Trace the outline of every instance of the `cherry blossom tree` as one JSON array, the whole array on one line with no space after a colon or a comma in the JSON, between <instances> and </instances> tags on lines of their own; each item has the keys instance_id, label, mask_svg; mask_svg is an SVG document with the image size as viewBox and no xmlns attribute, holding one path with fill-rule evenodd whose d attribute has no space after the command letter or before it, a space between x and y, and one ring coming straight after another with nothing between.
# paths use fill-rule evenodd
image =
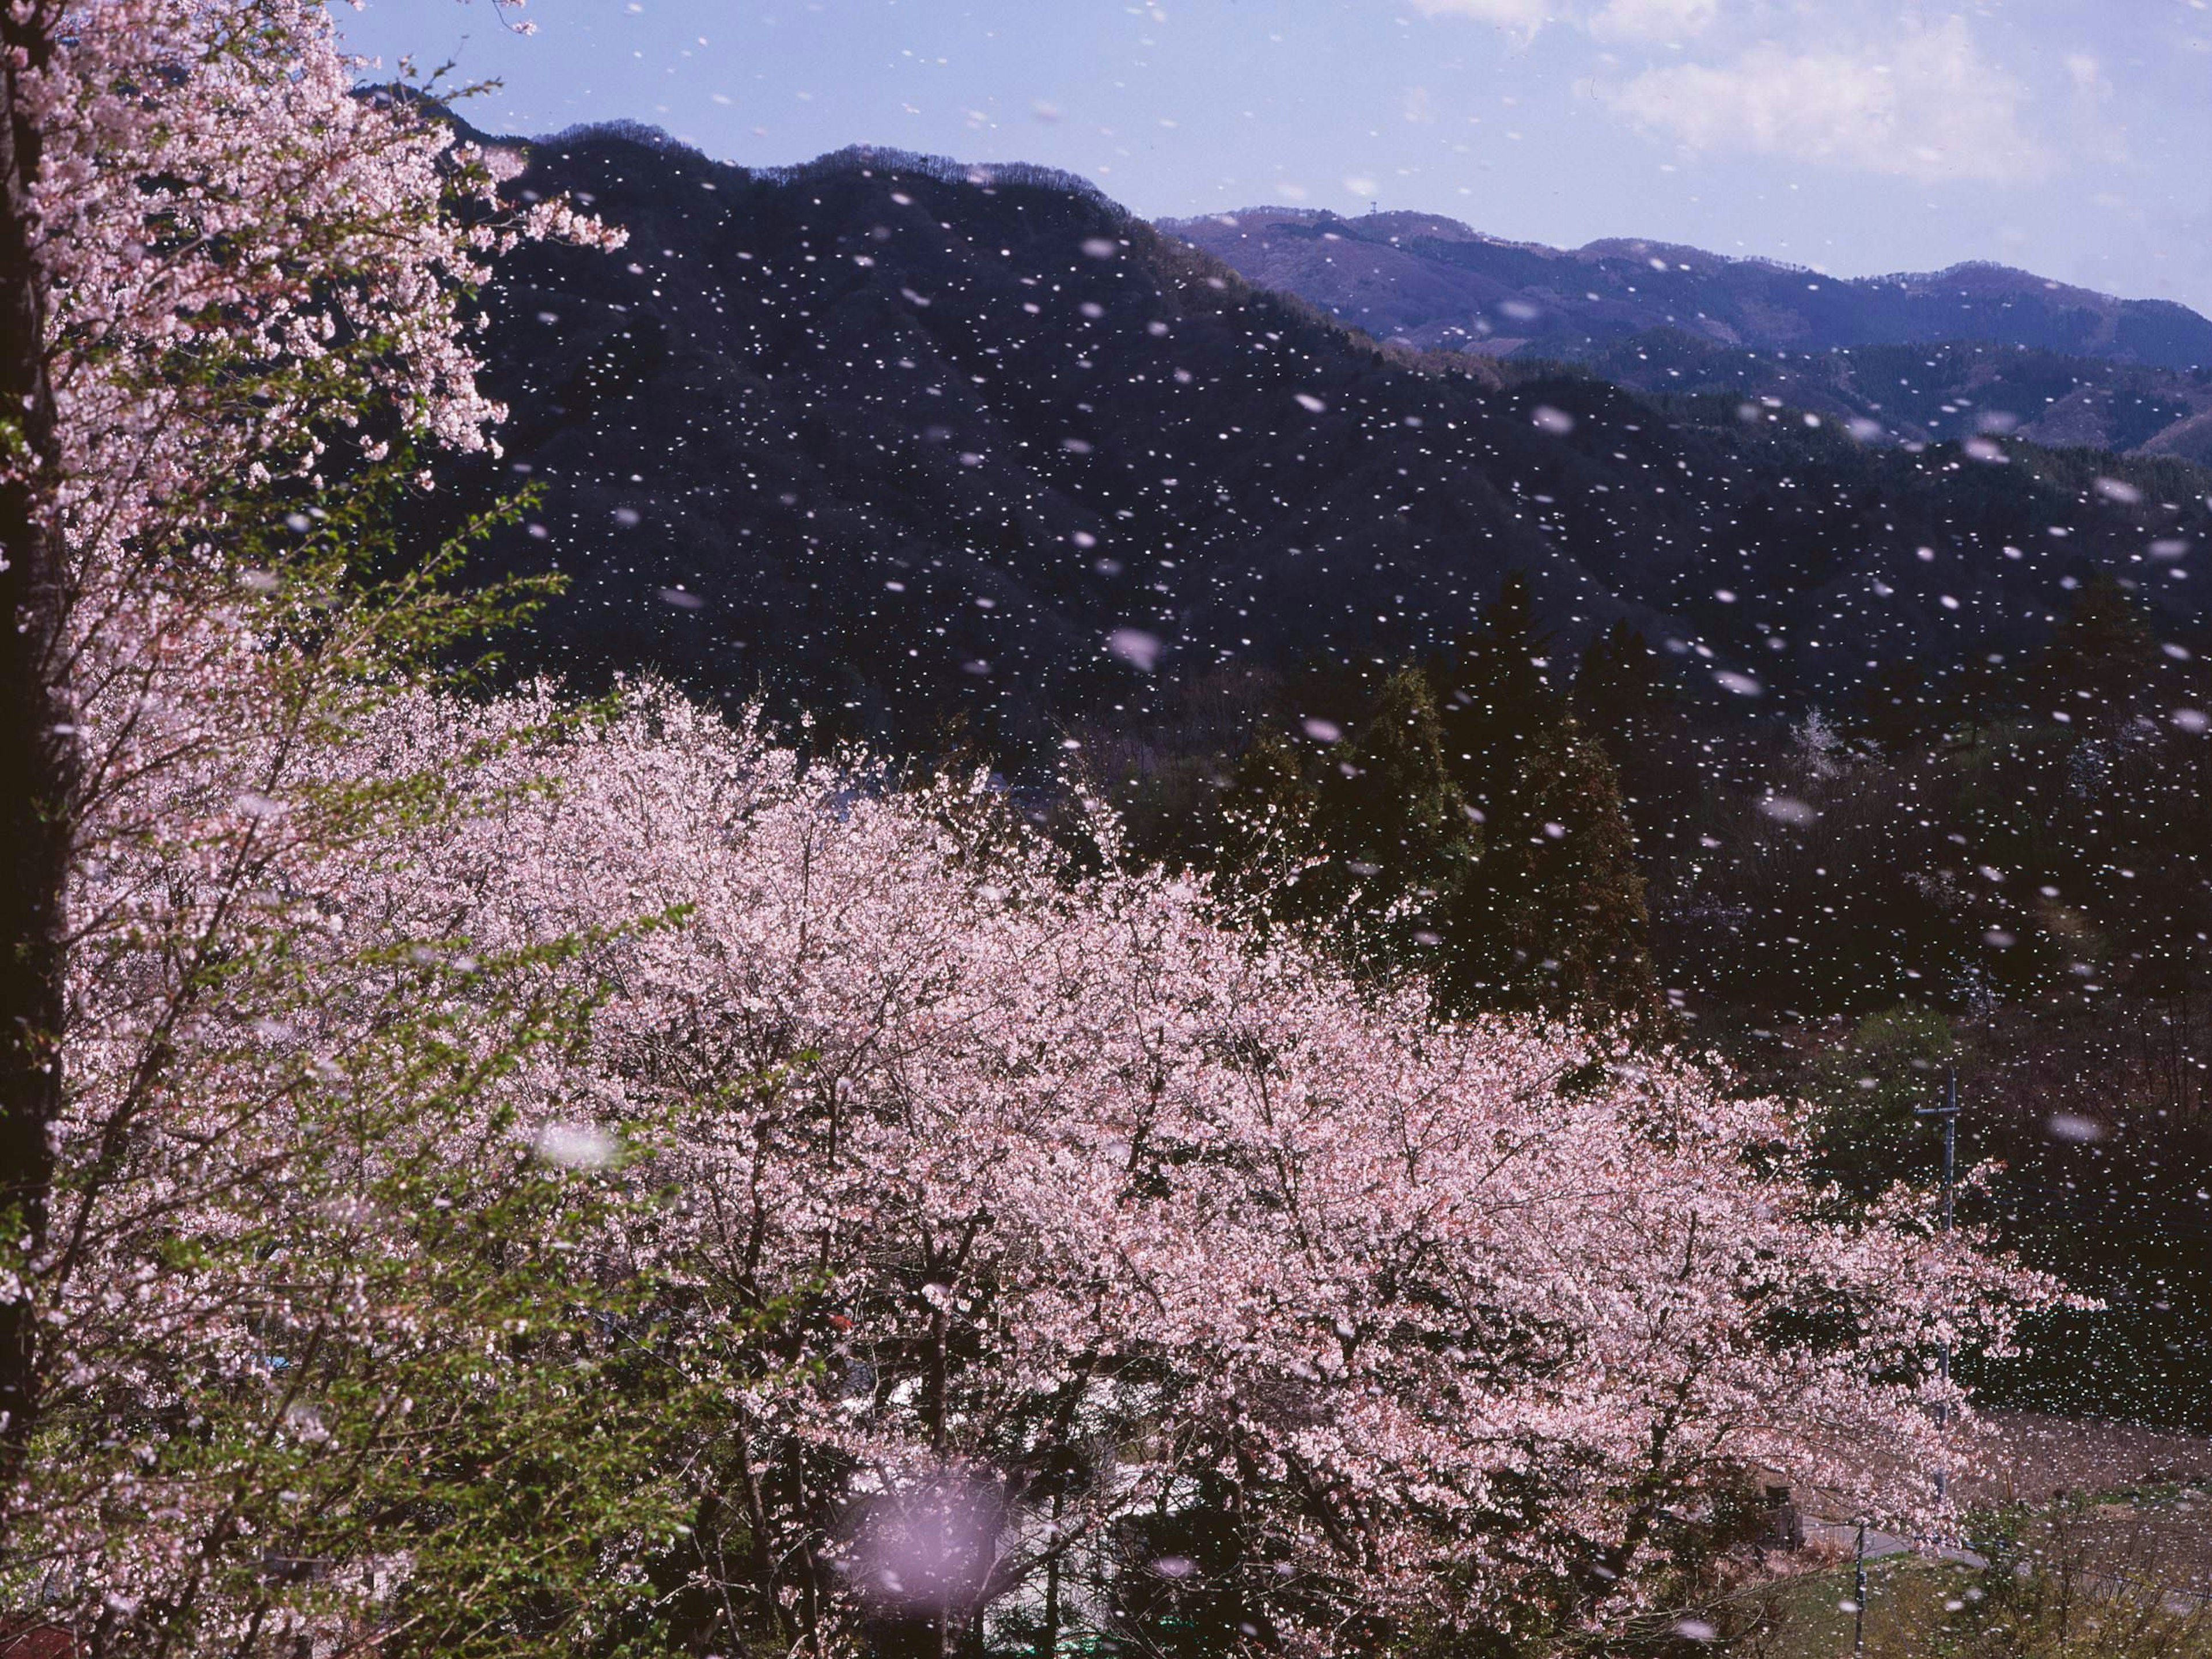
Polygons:
<instances>
[{"instance_id":1,"label":"cherry blossom tree","mask_svg":"<svg viewBox=\"0 0 2212 1659\"><path fill-rule=\"evenodd\" d=\"M1026 1629L1109 1628L1164 1598L1203 1601L1225 1622L1318 1653L1382 1627L1603 1624L1652 1595L1700 1493L1727 1469L1772 1467L1920 1528L1943 1524L1927 1469L1972 1460L1972 1418L1932 1361L1940 1342L2000 1346L2051 1286L1929 1233L1905 1194L1854 1219L1799 1174L1791 1125L1680 1056L1619 1052L1521 1024L1437 1024L1418 991L1378 1000L1302 951L1223 933L1199 890L1158 878L1071 875L975 781L896 792L865 765L814 769L665 693L643 692L609 728L563 747L547 794L509 791L388 899L456 916L493 946L682 903L690 921L611 948L587 1061L602 1121L647 1126L672 1200L632 1240L640 1262L681 1263L703 1318L787 1302L798 1309L775 1356L786 1375L742 1391L720 1465L704 1468L696 1582L727 1619L823 1647L864 1638L890 1652ZM543 718L550 702L407 721L389 762L404 770L422 743L481 744L501 721Z\"/></svg>"},{"instance_id":2,"label":"cherry blossom tree","mask_svg":"<svg viewBox=\"0 0 2212 1659\"><path fill-rule=\"evenodd\" d=\"M422 1564L453 1536L399 1523L375 1545L356 1535L398 1480L452 1497L420 1459L453 1438L393 1418L410 1381L462 1416L478 1407L453 1357L474 1344L480 1393L520 1284L483 1250L494 1218L557 1241L594 1206L549 1188L504 1140L473 1165L457 1157L486 1085L573 1018L574 993L536 996L521 959L461 973L387 932L347 927L333 898L341 869L383 859L442 811L439 780L348 774L337 741L364 709L528 595L441 596L453 549L400 573L376 533L417 445L481 447L500 411L477 393L464 324L469 295L501 249L527 235L612 240L562 202L512 213L496 198L511 159L461 148L411 100L360 94L321 9L291 0L30 0L0 15L0 840L11 878L0 886L0 1583L9 1619L42 1607L100 1651L291 1644L314 1616L391 1579L393 1549ZM372 1221L413 1192L434 1224L398 1239ZM325 1415L396 1425L366 1439ZM605 1537L569 1542L598 1571ZM480 1467L502 1469L487 1433Z\"/></svg>"},{"instance_id":3,"label":"cherry blossom tree","mask_svg":"<svg viewBox=\"0 0 2212 1659\"><path fill-rule=\"evenodd\" d=\"M374 1632L389 1650L531 1651L562 1633L599 1632L635 1595L635 1561L680 1521L672 1437L693 1422L684 1384L635 1371L645 1355L670 1365L645 1283L601 1284L611 1146L545 1142L513 1129L514 1098L545 1097L590 1000L592 940L551 939L500 954L474 954L447 931L362 906L453 821L453 780L471 763L463 750L411 774L364 772L347 736L394 695L392 676L499 598L449 605L382 586L349 592L342 569L365 545L337 495L339 510L288 555L283 581L239 605L266 643L247 655L228 629L179 637L154 692L216 738L173 750L101 795L72 884L67 1094L56 1124L46 1250L26 1265L41 1326L40 1412L10 1504L0 1607L44 1612L101 1652L274 1651ZM101 695L84 705L94 733L129 706Z\"/></svg>"}]
</instances>

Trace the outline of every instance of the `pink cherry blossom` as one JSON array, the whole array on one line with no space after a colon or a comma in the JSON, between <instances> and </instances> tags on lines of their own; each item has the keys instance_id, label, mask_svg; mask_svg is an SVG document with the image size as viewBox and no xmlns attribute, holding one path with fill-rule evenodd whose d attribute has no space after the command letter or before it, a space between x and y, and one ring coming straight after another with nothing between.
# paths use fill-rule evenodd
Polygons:
<instances>
[{"instance_id":1,"label":"pink cherry blossom","mask_svg":"<svg viewBox=\"0 0 2212 1659\"><path fill-rule=\"evenodd\" d=\"M602 957L592 1092L610 1119L656 1126L653 1170L678 1195L624 1247L696 1273L707 1305L796 1307L781 1354L809 1368L733 1401L756 1469L780 1469L777 1559L817 1558L853 1617L921 1583L958 1624L1028 1594L1048 1566L1104 1579L1124 1522L1166 1489L1209 1481L1244 1494L1265 1548L1249 1565L1271 1594L1280 1566L1368 1612L1452 1607L1465 1619L1507 1617L1529 1577L1603 1565L1618 1576L1587 1616L1628 1603L1666 1548L1653 1516L1718 1465L1772 1467L1918 1528L1944 1523L1927 1469L1971 1459L1977 1432L1960 1389L1933 1378L1938 1341L2008 1342L2014 1316L2053 1287L1929 1232L1904 1194L1863 1222L1832 1221L1832 1198L1796 1176L1790 1124L1691 1060L1497 1021L1439 1026L1413 996L1376 998L1300 951L1224 934L1195 887L1156 875L1073 876L977 778L890 793L866 765L811 766L663 691L642 690L611 726L554 754L517 755L499 804L378 904L451 919L495 949L684 905L684 924L622 939ZM416 767L430 743L469 744L553 710L536 706L410 716L378 763ZM1789 1321L1821 1310L1838 1324L1825 1341L1790 1334ZM514 787L532 767L561 780L546 793ZM1525 1528L1498 1526L1539 1493Z\"/></svg>"}]
</instances>

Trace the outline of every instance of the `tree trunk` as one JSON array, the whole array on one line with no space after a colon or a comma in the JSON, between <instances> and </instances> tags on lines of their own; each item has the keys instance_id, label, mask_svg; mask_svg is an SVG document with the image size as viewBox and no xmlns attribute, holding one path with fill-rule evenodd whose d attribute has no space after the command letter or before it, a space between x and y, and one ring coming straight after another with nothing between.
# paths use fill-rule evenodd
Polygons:
<instances>
[{"instance_id":1,"label":"tree trunk","mask_svg":"<svg viewBox=\"0 0 2212 1659\"><path fill-rule=\"evenodd\" d=\"M60 1040L64 1012L64 890L74 836L81 759L64 661L70 574L60 526L52 512L57 418L46 352L46 293L35 259L31 188L40 167L41 136L24 99L19 63L37 69L49 61L57 8L45 0L20 10L0 7L0 93L5 93L5 125L0 125L0 441L13 453L0 482L0 1218L11 1255L25 1243L34 1256L46 1243L54 1164L49 1133L64 1100ZM36 1303L26 1289L0 1307L0 1549L5 1549L12 1500L39 1408Z\"/></svg>"}]
</instances>

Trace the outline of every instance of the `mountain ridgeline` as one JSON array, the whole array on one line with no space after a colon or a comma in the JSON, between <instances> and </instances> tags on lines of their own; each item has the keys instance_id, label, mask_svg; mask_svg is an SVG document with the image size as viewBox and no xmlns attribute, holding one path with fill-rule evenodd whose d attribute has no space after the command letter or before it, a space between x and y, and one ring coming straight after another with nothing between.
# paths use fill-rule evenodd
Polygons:
<instances>
[{"instance_id":1,"label":"mountain ridgeline","mask_svg":"<svg viewBox=\"0 0 2212 1659\"><path fill-rule=\"evenodd\" d=\"M1043 754L1081 718L1149 719L1177 688L1231 666L1386 665L1451 644L1516 569L1564 653L1623 619L1639 629L1690 696L1766 709L1851 701L1883 664L1906 659L1935 676L2035 648L2092 572L2111 572L2176 641L2203 631L2205 585L2188 580L2212 522L2211 478L2180 460L1993 447L1868 445L1832 421L1723 398L1661 400L1573 371L1387 352L1297 299L1257 289L1223 263L1129 216L1079 180L1026 168L981 169L859 149L773 173L719 165L643 130L591 129L530 144L527 191L574 190L631 235L622 254L538 246L513 259L487 297L491 388L513 405L505 461L462 476L462 504L528 477L544 490L540 511L490 550L499 568L562 568L573 584L520 655L583 678L647 666L726 698L760 692L882 742L930 744L951 724L1010 753Z\"/></svg>"},{"instance_id":2,"label":"mountain ridgeline","mask_svg":"<svg viewBox=\"0 0 2212 1659\"><path fill-rule=\"evenodd\" d=\"M1856 422L1868 435L1921 441L2014 431L2041 443L2212 459L2212 321L2170 301L2124 301L1990 263L1969 263L1934 273L1847 279L1765 259L1737 259L1675 245L1612 238L1567 251L1488 237L1447 217L1384 212L1350 218L1310 210L1263 208L1163 223L1163 228L1223 259L1257 284L1294 293L1376 337L1418 348L1580 363L1612 381L1669 394L1714 390L1765 397Z\"/></svg>"},{"instance_id":3,"label":"mountain ridgeline","mask_svg":"<svg viewBox=\"0 0 2212 1659\"><path fill-rule=\"evenodd\" d=\"M1558 354L1671 325L1731 346L1802 350L1967 339L2185 371L2212 362L2212 321L2173 301L2122 300L1990 262L1968 262L1932 273L1839 279L1802 266L1640 239L1607 238L1571 251L1491 237L1449 217L1401 211L1346 217L1326 211L1265 207L1163 222L1161 228L1200 246L1266 285L1305 295L1378 336L1412 334L1422 346L1480 341L1496 349L1547 341Z\"/></svg>"}]
</instances>

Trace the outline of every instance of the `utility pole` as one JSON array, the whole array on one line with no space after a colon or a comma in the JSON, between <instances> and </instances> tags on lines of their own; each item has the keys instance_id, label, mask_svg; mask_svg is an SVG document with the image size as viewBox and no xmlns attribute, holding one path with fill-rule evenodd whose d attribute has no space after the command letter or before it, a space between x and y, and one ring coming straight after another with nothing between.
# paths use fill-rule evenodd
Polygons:
<instances>
[{"instance_id":1,"label":"utility pole","mask_svg":"<svg viewBox=\"0 0 2212 1659\"><path fill-rule=\"evenodd\" d=\"M1916 1116L1938 1118L1942 1124L1943 1152L1939 1231L1946 1236L1953 1230L1955 1206L1954 1199L1956 1127L1959 1109L1954 1068L1947 1068L1944 1103L1940 1106L1916 1109ZM1951 1346L1948 1338L1939 1346L1939 1378L1947 1388L1950 1379ZM1936 1487L1939 1500L1947 1496L1948 1470L1939 1466L1936 1474ZM1946 1401L1937 1406L1937 1425L1948 1426L1948 1406Z\"/></svg>"},{"instance_id":2,"label":"utility pole","mask_svg":"<svg viewBox=\"0 0 2212 1659\"><path fill-rule=\"evenodd\" d=\"M1864 1652L1864 1620L1867 1595L1865 1562L1866 1522L1863 1519L1857 1522L1853 1598L1854 1627L1853 1659L1862 1659Z\"/></svg>"}]
</instances>

